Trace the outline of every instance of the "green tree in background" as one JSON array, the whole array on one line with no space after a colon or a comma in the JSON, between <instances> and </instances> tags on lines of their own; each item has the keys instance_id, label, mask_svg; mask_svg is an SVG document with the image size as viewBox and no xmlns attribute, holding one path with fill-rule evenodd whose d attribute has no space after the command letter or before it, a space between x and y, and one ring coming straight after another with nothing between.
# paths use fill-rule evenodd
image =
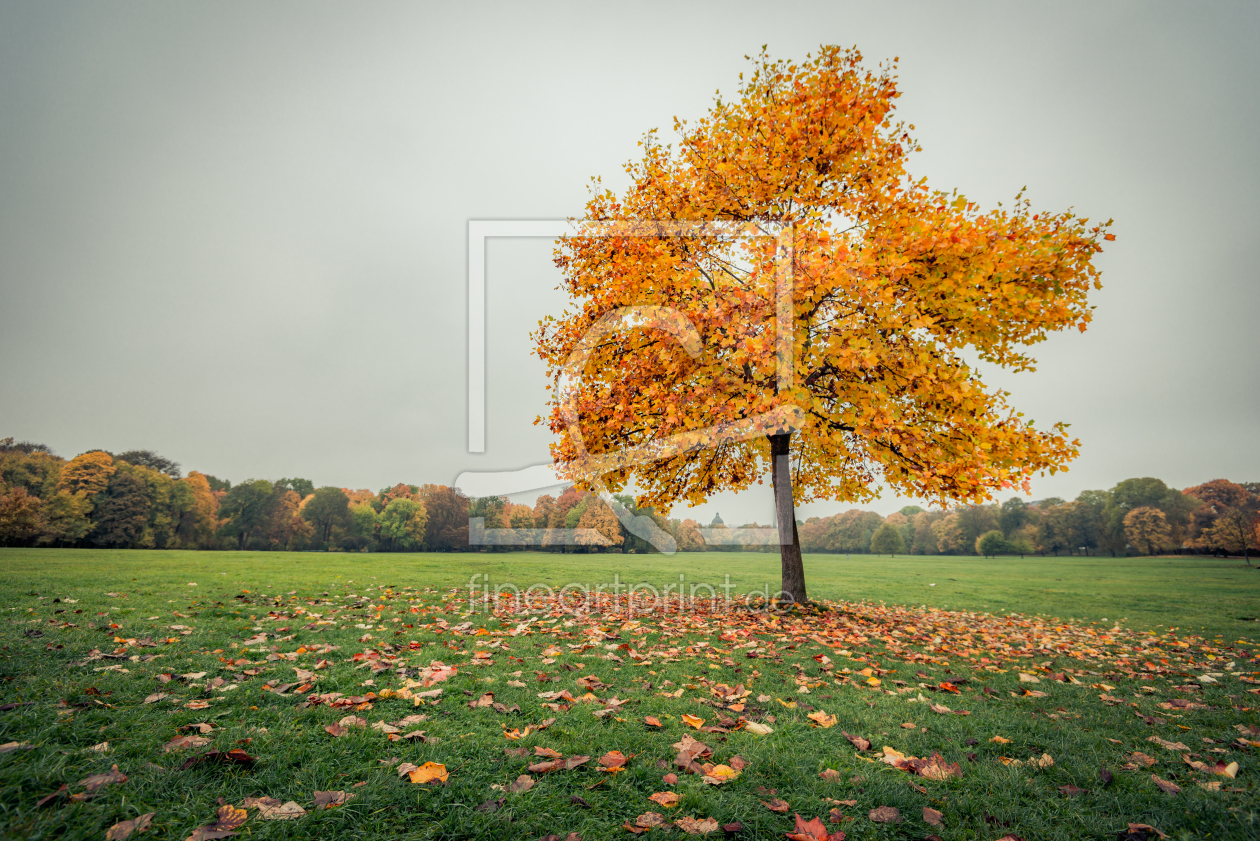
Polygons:
<instances>
[{"instance_id":1,"label":"green tree in background","mask_svg":"<svg viewBox=\"0 0 1260 841\"><path fill-rule=\"evenodd\" d=\"M302 515L314 528L314 538L320 548L328 548L334 537L341 531L349 527L352 523L348 497L342 489L329 486L316 489L312 496L302 509Z\"/></svg>"},{"instance_id":2,"label":"green tree in background","mask_svg":"<svg viewBox=\"0 0 1260 841\"><path fill-rule=\"evenodd\" d=\"M977 553L987 558L1010 553L1012 548L1001 530L994 529L987 532L978 538L976 542L976 549Z\"/></svg>"},{"instance_id":3,"label":"green tree in background","mask_svg":"<svg viewBox=\"0 0 1260 841\"><path fill-rule=\"evenodd\" d=\"M236 538L239 550L244 550L250 537L264 526L268 516L273 496L273 486L271 482L259 479L246 481L229 489L220 503L218 515L226 521L221 530L223 535Z\"/></svg>"},{"instance_id":4,"label":"green tree in background","mask_svg":"<svg viewBox=\"0 0 1260 841\"><path fill-rule=\"evenodd\" d=\"M877 554L887 553L891 556L905 552L905 545L901 532L895 525L885 522L876 529L871 539L870 550Z\"/></svg>"},{"instance_id":5,"label":"green tree in background","mask_svg":"<svg viewBox=\"0 0 1260 841\"><path fill-rule=\"evenodd\" d=\"M427 513L422 503L405 497L400 497L391 500L385 507L380 519L379 530L382 542L388 550L417 551L423 548L427 521Z\"/></svg>"},{"instance_id":6,"label":"green tree in background","mask_svg":"<svg viewBox=\"0 0 1260 841\"><path fill-rule=\"evenodd\" d=\"M150 450L132 450L117 455L115 460L124 461L133 465L144 467L166 475L174 479L180 479L182 476L179 464Z\"/></svg>"}]
</instances>

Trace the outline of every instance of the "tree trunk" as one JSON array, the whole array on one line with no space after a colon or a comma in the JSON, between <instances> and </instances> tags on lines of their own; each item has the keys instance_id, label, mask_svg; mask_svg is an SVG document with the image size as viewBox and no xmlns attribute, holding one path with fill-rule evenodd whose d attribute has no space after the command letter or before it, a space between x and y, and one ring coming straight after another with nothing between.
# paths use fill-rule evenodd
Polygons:
<instances>
[{"instance_id":1,"label":"tree trunk","mask_svg":"<svg viewBox=\"0 0 1260 841\"><path fill-rule=\"evenodd\" d=\"M781 591L779 596L787 601L802 604L808 603L804 576L803 563L794 509L790 469L790 432L768 436L772 459L772 482L774 490L781 556Z\"/></svg>"}]
</instances>

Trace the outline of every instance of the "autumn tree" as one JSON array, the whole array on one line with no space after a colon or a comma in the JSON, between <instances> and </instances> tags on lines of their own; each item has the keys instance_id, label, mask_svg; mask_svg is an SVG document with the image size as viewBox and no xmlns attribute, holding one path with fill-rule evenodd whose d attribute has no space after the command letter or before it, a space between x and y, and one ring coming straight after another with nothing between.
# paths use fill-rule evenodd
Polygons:
<instances>
[{"instance_id":1,"label":"autumn tree","mask_svg":"<svg viewBox=\"0 0 1260 841\"><path fill-rule=\"evenodd\" d=\"M719 491L747 489L770 469L780 527L782 589L793 602L808 599L793 505L813 500L868 501L886 485L898 493L941 503L987 501L996 489L1022 484L1034 473L1059 470L1078 453L1063 424L1035 428L1007 405L1005 392L986 387L968 357L1015 371L1033 368L1026 347L1063 328L1085 329L1092 316L1086 295L1100 283L1092 259L1109 233L1070 212L1034 212L1025 200L985 211L959 194L932 190L905 170L907 156L918 148L907 125L894 120L895 62L869 70L856 50L825 47L799 65L760 56L734 98L717 100L707 116L692 124L678 120L676 148L647 135L642 159L626 165L630 183L623 195L598 190L586 205L587 222L559 244L556 259L574 308L544 322L534 337L553 381L549 422L557 468L586 488L620 490L633 480L641 505L698 504ZM606 222L632 219L634 237ZM678 222L708 224L700 234L679 229Z\"/></svg>"},{"instance_id":2,"label":"autumn tree","mask_svg":"<svg viewBox=\"0 0 1260 841\"><path fill-rule=\"evenodd\" d=\"M26 488L20 486L11 488L0 485L0 545L5 546L24 544L34 539L40 532L44 524L41 499L27 492Z\"/></svg>"},{"instance_id":3,"label":"autumn tree","mask_svg":"<svg viewBox=\"0 0 1260 841\"><path fill-rule=\"evenodd\" d=\"M682 551L702 552L707 550L697 522L693 519L683 519L677 530L676 541L678 548Z\"/></svg>"},{"instance_id":4,"label":"autumn tree","mask_svg":"<svg viewBox=\"0 0 1260 841\"><path fill-rule=\"evenodd\" d=\"M582 515L578 520L576 528L589 531L579 534L577 544L591 547L621 546L622 542L621 527L616 515L608 505L598 498L592 498L588 503Z\"/></svg>"},{"instance_id":5,"label":"autumn tree","mask_svg":"<svg viewBox=\"0 0 1260 841\"><path fill-rule=\"evenodd\" d=\"M468 547L469 499L456 489L445 486L425 485L420 488L420 493L428 515L426 526L425 542L428 549L436 551L461 550Z\"/></svg>"},{"instance_id":6,"label":"autumn tree","mask_svg":"<svg viewBox=\"0 0 1260 841\"><path fill-rule=\"evenodd\" d=\"M903 553L905 549L904 542L901 532L894 524L884 522L875 531L871 539L870 550L877 554L887 554L894 556L899 553Z\"/></svg>"},{"instance_id":7,"label":"autumn tree","mask_svg":"<svg viewBox=\"0 0 1260 841\"><path fill-rule=\"evenodd\" d=\"M206 476L198 471L190 471L187 477L179 481L187 488L191 498L191 503L183 512L176 526L176 534L182 546L190 548L212 548L214 533L218 524L217 519L219 502L212 492Z\"/></svg>"},{"instance_id":8,"label":"autumn tree","mask_svg":"<svg viewBox=\"0 0 1260 841\"><path fill-rule=\"evenodd\" d=\"M105 491L111 477L117 469L111 456L101 451L93 451L77 456L68 462L60 472L56 489L73 493L82 492L90 500Z\"/></svg>"},{"instance_id":9,"label":"autumn tree","mask_svg":"<svg viewBox=\"0 0 1260 841\"><path fill-rule=\"evenodd\" d=\"M1147 555L1155 555L1169 542L1171 531L1163 511L1153 507L1139 507L1133 509L1126 514L1123 520L1124 531L1128 542L1139 549L1145 546Z\"/></svg>"}]
</instances>

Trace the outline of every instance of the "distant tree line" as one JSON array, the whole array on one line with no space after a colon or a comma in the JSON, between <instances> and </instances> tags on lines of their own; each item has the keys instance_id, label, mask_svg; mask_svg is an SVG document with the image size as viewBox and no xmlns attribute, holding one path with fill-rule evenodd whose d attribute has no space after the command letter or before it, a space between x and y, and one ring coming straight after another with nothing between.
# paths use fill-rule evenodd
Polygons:
<instances>
[{"instance_id":1,"label":"distant tree line","mask_svg":"<svg viewBox=\"0 0 1260 841\"><path fill-rule=\"evenodd\" d=\"M145 449L115 454L95 449L65 461L45 445L0 438L0 545L123 548L386 551L463 551L469 548L469 517L482 517L485 529L514 530L511 546L493 546L494 551L529 549L559 552L655 552L645 540L628 532L608 505L597 496L571 487L557 497L542 495L530 507L499 497L471 498L447 486L398 484L378 491L316 486L307 479L250 480L237 484L192 470L184 477L179 464ZM1105 491L1086 491L1070 502L1055 498L1029 502L1016 497L999 504L975 505L943 511L910 506L886 517L857 509L797 522L803 551L811 553L957 555L1157 554L1174 552L1250 556L1260 545L1260 483L1237 484L1221 478L1180 491L1155 478L1134 478ZM697 520L668 518L650 509L638 509L629 494L615 498L633 514L650 517L686 551L778 551L778 545L741 544L741 529L760 527L752 522L731 532L731 540L706 542ZM562 528L580 530L576 542L556 536ZM727 529L719 517L706 528Z\"/></svg>"}]
</instances>

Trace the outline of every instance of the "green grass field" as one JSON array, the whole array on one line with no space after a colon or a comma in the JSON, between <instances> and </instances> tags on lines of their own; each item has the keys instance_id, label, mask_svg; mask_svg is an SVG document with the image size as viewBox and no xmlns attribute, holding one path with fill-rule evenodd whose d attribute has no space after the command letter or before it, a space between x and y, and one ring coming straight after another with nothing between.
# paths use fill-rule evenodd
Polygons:
<instances>
[{"instance_id":1,"label":"green grass field","mask_svg":"<svg viewBox=\"0 0 1260 841\"><path fill-rule=\"evenodd\" d=\"M820 613L786 615L706 604L646 613L647 602L598 600L575 612L555 599L522 605L506 598L492 611L468 602L469 585L584 585L709 583L739 595L777 584L777 556L748 553L661 555L444 554L380 555L0 549L0 707L0 833L11 838L102 838L115 823L154 813L143 839L187 839L226 805L247 808L239 837L274 838L634 838L633 826L651 838L679 838L708 827L713 837L782 838L798 813L850 838L1035 839L1115 838L1132 823L1153 825L1172 838L1257 838L1260 734L1260 573L1236 561L1178 558L898 558L807 556L807 579ZM294 801L306 814L273 821L247 797ZM446 782L417 783L397 771L404 764L445 766ZM686 735L712 750L694 757L693 774L676 763ZM590 759L569 770L546 771L547 751ZM88 779L116 767L128 778L89 791ZM316 791L353 795L334 808L317 808ZM898 809L898 822L873 820L881 806Z\"/></svg>"}]
</instances>

